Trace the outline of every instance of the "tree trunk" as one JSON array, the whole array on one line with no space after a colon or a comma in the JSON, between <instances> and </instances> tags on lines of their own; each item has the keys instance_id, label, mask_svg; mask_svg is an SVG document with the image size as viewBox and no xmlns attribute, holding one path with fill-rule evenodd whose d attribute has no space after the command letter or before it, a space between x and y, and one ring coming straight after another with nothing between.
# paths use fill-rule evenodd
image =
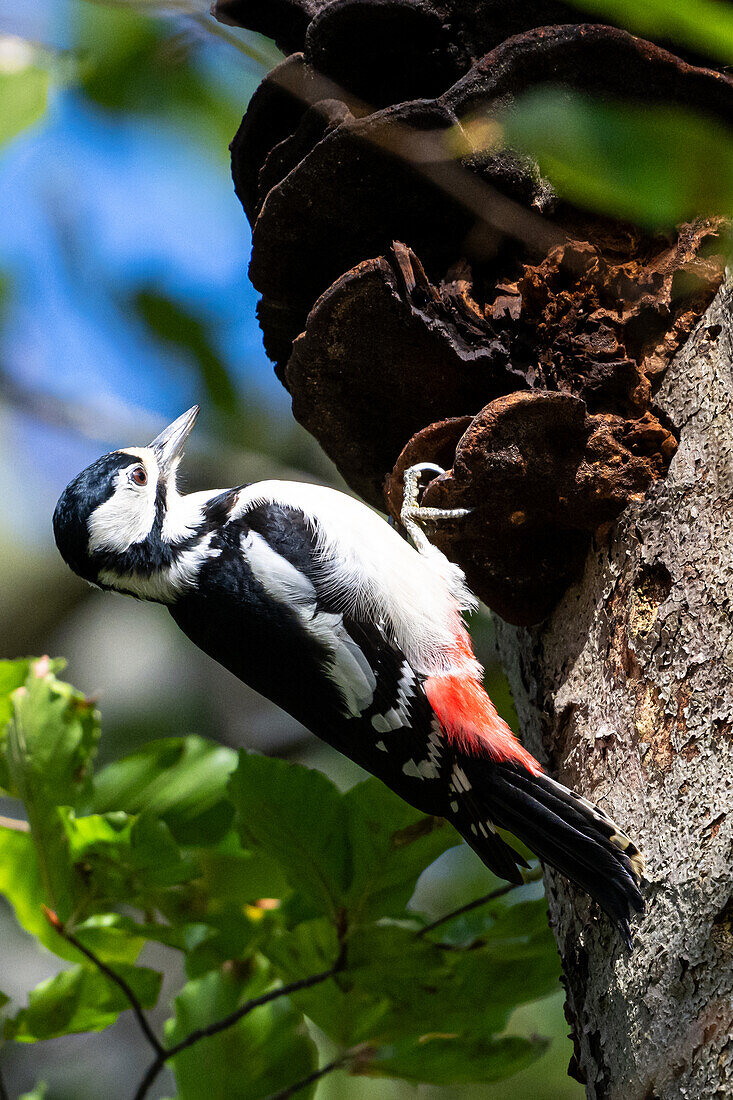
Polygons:
<instances>
[{"instance_id":1,"label":"tree trunk","mask_svg":"<svg viewBox=\"0 0 733 1100\"><path fill-rule=\"evenodd\" d=\"M496 621L499 650L509 675L526 741L554 775L606 808L639 844L647 859L646 916L636 922L634 952L628 956L610 925L587 898L550 870L546 874L551 917L564 965L568 1010L576 1043L575 1068L592 1100L708 1100L733 1097L733 556L733 284L726 285L668 370L656 404L681 429L681 443L666 479L656 483L645 500L629 507L606 537L596 539L580 583L572 587L543 625L525 630Z\"/></svg>"}]
</instances>

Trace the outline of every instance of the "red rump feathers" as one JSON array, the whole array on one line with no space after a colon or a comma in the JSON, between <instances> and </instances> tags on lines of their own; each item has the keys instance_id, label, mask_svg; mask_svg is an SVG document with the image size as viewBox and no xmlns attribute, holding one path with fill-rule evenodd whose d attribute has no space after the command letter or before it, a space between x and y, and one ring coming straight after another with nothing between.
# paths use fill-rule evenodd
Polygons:
<instances>
[{"instance_id":1,"label":"red rump feathers","mask_svg":"<svg viewBox=\"0 0 733 1100\"><path fill-rule=\"evenodd\" d=\"M498 714L491 700L477 679L460 671L429 677L423 685L430 704L438 719L446 738L464 751L478 755L485 754L495 762L513 762L522 766L533 775L541 775L543 770L537 761L518 741L507 724Z\"/></svg>"}]
</instances>

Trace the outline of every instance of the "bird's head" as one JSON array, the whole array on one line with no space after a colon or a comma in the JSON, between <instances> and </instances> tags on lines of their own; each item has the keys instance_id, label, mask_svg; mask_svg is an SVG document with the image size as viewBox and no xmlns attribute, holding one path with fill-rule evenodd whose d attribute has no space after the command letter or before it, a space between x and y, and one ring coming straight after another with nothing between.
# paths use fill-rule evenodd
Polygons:
<instances>
[{"instance_id":1,"label":"bird's head","mask_svg":"<svg viewBox=\"0 0 733 1100\"><path fill-rule=\"evenodd\" d=\"M194 534L182 509L173 506L192 497L179 497L176 488L176 472L185 443L200 410L195 405L171 424L146 447L121 449L100 457L70 482L59 499L53 517L54 536L60 553L72 570L90 582L140 595L146 594L128 583L131 577L144 581L172 561L172 549Z\"/></svg>"}]
</instances>

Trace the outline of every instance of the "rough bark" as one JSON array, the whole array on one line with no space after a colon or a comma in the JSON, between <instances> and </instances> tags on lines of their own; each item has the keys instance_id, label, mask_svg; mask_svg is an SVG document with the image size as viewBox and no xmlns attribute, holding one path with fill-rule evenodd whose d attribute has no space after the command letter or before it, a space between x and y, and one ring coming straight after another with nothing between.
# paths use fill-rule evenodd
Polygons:
<instances>
[{"instance_id":1,"label":"rough bark","mask_svg":"<svg viewBox=\"0 0 733 1100\"><path fill-rule=\"evenodd\" d=\"M656 482L643 502L630 505L603 541L597 537L580 582L571 587L546 622L529 630L497 622L499 649L506 665L528 745L561 780L605 806L639 844L647 857L647 914L637 923L634 954L625 954L609 924L586 898L552 872L546 873L551 915L564 965L568 1008L576 1045L575 1066L593 1100L708 1100L733 1097L733 426L733 283L721 291L667 372L655 401L682 433L667 479Z\"/></svg>"}]
</instances>

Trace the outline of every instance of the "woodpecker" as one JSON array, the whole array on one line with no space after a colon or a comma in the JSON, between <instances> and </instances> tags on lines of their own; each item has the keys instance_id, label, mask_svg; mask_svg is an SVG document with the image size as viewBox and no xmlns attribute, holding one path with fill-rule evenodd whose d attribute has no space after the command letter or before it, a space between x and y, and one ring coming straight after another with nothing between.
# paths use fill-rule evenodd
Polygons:
<instances>
[{"instance_id":1,"label":"woodpecker","mask_svg":"<svg viewBox=\"0 0 733 1100\"><path fill-rule=\"evenodd\" d=\"M456 515L418 506L419 481L425 465L407 471L402 521L414 546L367 506L338 491L316 485L275 480L183 495L176 488L177 467L199 410L195 405L145 447L120 449L98 459L69 483L57 503L52 523L59 552L73 571L96 586L165 605L178 625L199 648L375 776L420 811L448 819L491 871L520 884L525 861L496 830L506 830L595 899L614 921L629 949L631 910L642 911L643 859L637 847L604 811L549 777L499 716L484 688L462 613L477 606L461 570L428 541L419 524Z\"/></svg>"}]
</instances>

